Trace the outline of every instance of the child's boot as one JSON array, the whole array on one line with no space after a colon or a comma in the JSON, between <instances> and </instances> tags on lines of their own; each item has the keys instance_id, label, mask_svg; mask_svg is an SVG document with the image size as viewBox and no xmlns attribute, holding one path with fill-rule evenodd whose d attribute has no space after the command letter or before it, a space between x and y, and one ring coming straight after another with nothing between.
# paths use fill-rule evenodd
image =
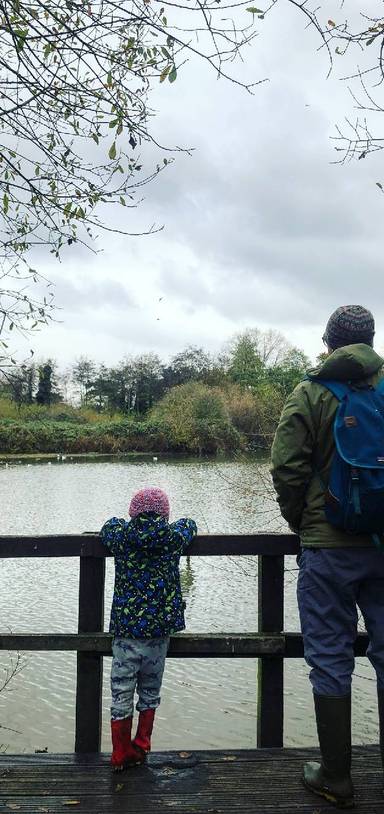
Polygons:
<instances>
[{"instance_id":1,"label":"child's boot","mask_svg":"<svg viewBox=\"0 0 384 814\"><path fill-rule=\"evenodd\" d=\"M134 746L131 741L132 721L132 717L118 720L111 720L111 730L113 751L111 758L111 763L113 771L117 772L141 762L141 753Z\"/></svg>"},{"instance_id":2,"label":"child's boot","mask_svg":"<svg viewBox=\"0 0 384 814\"><path fill-rule=\"evenodd\" d=\"M151 737L153 729L155 713L155 709L147 709L143 711L140 711L137 731L132 745L141 753L141 762L145 761L146 754L150 752L151 748Z\"/></svg>"}]
</instances>

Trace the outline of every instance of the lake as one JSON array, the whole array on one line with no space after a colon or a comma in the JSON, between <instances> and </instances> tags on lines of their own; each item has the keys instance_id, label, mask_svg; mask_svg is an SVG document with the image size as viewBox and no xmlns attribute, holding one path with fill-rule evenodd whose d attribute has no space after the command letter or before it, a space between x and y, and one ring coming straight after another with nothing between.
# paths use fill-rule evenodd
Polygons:
<instances>
[{"instance_id":1,"label":"lake","mask_svg":"<svg viewBox=\"0 0 384 814\"><path fill-rule=\"evenodd\" d=\"M131 493L146 485L157 485L166 490L171 501L171 520L185 515L195 519L200 532L244 533L285 530L272 495L266 462L255 458L224 461L151 458L86 460L67 457L65 461L40 460L0 463L0 534L38 534L95 531L112 515L127 516ZM257 660L168 659L153 741L154 749L251 748L256 746ZM73 751L74 735L76 660L75 653L26 653L22 670L0 694L0 750L27 752L46 748L51 752ZM78 564L76 559L36 559L2 560L1 565L0 620L1 632L77 632ZM181 568L183 591L187 604L187 629L192 632L217 631L234 632L257 631L257 558L248 557L214 558L182 559ZM307 667L301 659L285 661L285 744L297 747L316 744L311 692ZM353 735L355 743L378 742L375 675L367 659L357 659L353 690ZM295 593L297 573L295 557L286 557L285 629L299 630ZM104 672L102 750L110 750L109 719L109 676L111 659L106 658ZM113 586L113 559L107 559L105 630L108 625ZM0 686L10 664L10 655L0 651Z\"/></svg>"}]
</instances>

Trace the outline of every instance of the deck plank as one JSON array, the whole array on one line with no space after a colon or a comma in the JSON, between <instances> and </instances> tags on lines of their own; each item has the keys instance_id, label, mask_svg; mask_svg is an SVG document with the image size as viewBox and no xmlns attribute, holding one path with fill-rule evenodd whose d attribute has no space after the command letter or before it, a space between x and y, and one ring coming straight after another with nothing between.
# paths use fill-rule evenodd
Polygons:
<instances>
[{"instance_id":1,"label":"deck plank","mask_svg":"<svg viewBox=\"0 0 384 814\"><path fill-rule=\"evenodd\" d=\"M313 796L302 787L300 777L303 760L312 759L318 754L317 750L305 749L264 749L258 750L192 752L186 757L177 752L155 753L150 756L147 765L116 775L111 774L108 755L0 755L0 813L17 811L21 814L55 814L69 812L84 814L170 814L285 814L331 814L335 808ZM364 814L383 814L382 773L378 747L355 747L353 758L353 772L358 810Z\"/></svg>"}]
</instances>

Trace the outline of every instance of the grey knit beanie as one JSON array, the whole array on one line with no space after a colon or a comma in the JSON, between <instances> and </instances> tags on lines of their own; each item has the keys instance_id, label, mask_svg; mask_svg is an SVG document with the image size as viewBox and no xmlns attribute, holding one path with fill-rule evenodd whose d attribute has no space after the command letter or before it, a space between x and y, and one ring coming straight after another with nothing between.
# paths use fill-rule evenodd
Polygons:
<instances>
[{"instance_id":1,"label":"grey knit beanie","mask_svg":"<svg viewBox=\"0 0 384 814\"><path fill-rule=\"evenodd\" d=\"M361 343L372 346L375 330L375 325L374 318L371 312L362 306L358 305L347 305L340 307L333 312L328 321L323 337L323 341L333 350L347 345Z\"/></svg>"}]
</instances>

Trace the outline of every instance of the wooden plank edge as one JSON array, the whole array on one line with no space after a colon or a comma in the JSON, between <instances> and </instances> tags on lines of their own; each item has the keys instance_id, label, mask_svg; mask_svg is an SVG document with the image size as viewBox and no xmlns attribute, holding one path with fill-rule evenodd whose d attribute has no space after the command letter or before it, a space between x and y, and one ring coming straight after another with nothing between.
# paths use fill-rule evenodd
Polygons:
<instances>
[{"instance_id":1,"label":"wooden plank edge","mask_svg":"<svg viewBox=\"0 0 384 814\"><path fill-rule=\"evenodd\" d=\"M241 633L222 633L183 634L172 637L168 656L185 658L192 657L206 658L213 657L247 657L254 658L265 656L274 656L288 658L303 658L303 646L301 634L296 632L276 633L259 633L255 632ZM41 651L64 651L93 652L103 656L110 656L112 635L104 633L46 633L42 634L20 633L0 634L0 650ZM355 656L365 656L369 641L367 634L359 632L355 645Z\"/></svg>"},{"instance_id":2,"label":"wooden plank edge","mask_svg":"<svg viewBox=\"0 0 384 814\"><path fill-rule=\"evenodd\" d=\"M0 558L41 557L102 557L111 556L110 552L102 545L98 534L93 533L79 534L30 536L0 536ZM271 556L288 554L295 555L299 549L299 540L294 534L281 534L261 533L259 534L236 534L198 535L188 550L188 556L254 556L258 555Z\"/></svg>"}]
</instances>

